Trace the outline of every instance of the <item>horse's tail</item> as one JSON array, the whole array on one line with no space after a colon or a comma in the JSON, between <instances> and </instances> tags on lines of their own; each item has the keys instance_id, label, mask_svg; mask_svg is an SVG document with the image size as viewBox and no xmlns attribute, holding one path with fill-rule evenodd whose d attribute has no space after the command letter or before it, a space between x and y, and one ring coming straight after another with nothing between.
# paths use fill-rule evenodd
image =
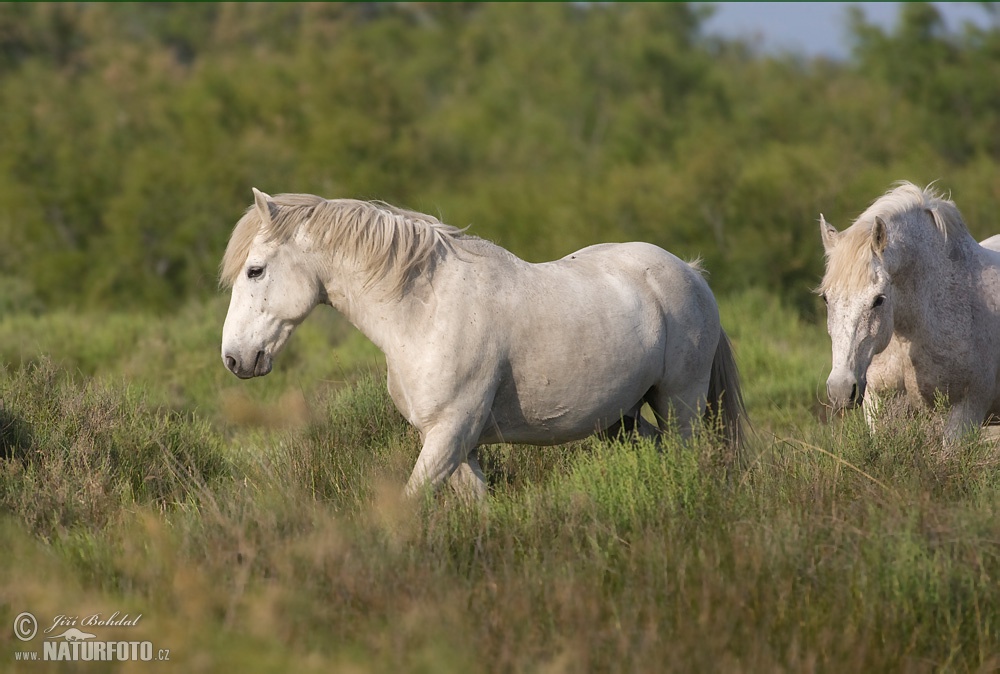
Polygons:
<instances>
[{"instance_id":1,"label":"horse's tail","mask_svg":"<svg viewBox=\"0 0 1000 674\"><path fill-rule=\"evenodd\" d=\"M731 343L724 330L720 330L720 337L711 369L705 416L706 421L720 429L724 438L735 455L736 464L744 468L748 463L745 454L745 426L749 421L744 401L740 379Z\"/></svg>"}]
</instances>

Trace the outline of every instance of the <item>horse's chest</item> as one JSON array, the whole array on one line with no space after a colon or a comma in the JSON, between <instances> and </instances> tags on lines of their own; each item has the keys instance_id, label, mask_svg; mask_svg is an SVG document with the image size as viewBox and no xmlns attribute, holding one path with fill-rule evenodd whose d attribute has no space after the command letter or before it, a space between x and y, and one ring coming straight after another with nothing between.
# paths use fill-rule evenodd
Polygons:
<instances>
[{"instance_id":1,"label":"horse's chest","mask_svg":"<svg viewBox=\"0 0 1000 674\"><path fill-rule=\"evenodd\" d=\"M909 366L904 373L906 389L911 398L919 397L926 404L933 404L935 397L939 392L949 395L953 402L957 399L965 396L970 390L979 388L977 380L981 378L983 368L977 367L966 351L953 344L951 348L932 348L914 346L909 349Z\"/></svg>"}]
</instances>

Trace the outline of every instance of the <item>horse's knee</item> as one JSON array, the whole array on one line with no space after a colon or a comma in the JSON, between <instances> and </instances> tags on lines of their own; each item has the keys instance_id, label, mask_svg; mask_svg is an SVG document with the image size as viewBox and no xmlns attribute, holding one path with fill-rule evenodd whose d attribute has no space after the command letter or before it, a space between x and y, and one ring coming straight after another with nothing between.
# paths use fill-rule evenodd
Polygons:
<instances>
[{"instance_id":1,"label":"horse's knee","mask_svg":"<svg viewBox=\"0 0 1000 674\"><path fill-rule=\"evenodd\" d=\"M464 463L465 459L464 452L446 443L431 442L429 438L425 441L405 488L405 496L410 497L415 496L426 487L436 488L451 477Z\"/></svg>"}]
</instances>

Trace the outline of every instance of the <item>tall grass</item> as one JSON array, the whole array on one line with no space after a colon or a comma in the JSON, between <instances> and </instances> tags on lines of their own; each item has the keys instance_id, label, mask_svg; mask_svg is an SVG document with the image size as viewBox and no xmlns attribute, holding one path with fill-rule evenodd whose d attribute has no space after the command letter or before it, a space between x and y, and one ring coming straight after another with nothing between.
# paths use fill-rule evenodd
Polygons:
<instances>
[{"instance_id":1,"label":"tall grass","mask_svg":"<svg viewBox=\"0 0 1000 674\"><path fill-rule=\"evenodd\" d=\"M209 485L228 472L219 437L211 432L204 420L147 408L141 395L128 385L79 384L56 369L50 360L46 359L0 379L0 397L5 407L0 413L0 441L5 459L0 469L0 503L35 532L50 539L78 526L103 527L118 516L122 508L141 503L161 510L186 501L193 495L182 487L182 476Z\"/></svg>"},{"instance_id":2,"label":"tall grass","mask_svg":"<svg viewBox=\"0 0 1000 674\"><path fill-rule=\"evenodd\" d=\"M752 467L732 476L710 434L685 444L670 436L659 446L589 440L557 448L493 446L482 453L491 493L485 504L470 505L446 490L415 504L399 496L421 440L391 406L377 362L344 360L344 381L307 380L316 355L307 352L277 363L285 378L255 382L241 405L257 412L234 416L219 384L213 404L203 392L178 404L163 400L149 371L130 379L58 367L59 355L8 367L1 378L3 459L0 486L6 559L0 567L0 622L28 609L40 616L117 610L144 614L128 638L151 639L183 671L865 671L987 671L1000 665L1000 496L1000 470L990 441L972 436L958 452L940 452L940 425L933 416L892 417L872 436L857 414L823 421L807 392L826 358L822 327L801 322L762 296L747 294L722 307L747 382L747 398L757 423ZM16 667L13 652L27 647L5 631L0 635L0 664ZM154 322L167 342L192 327ZM281 402L297 380L302 403ZM267 421L301 406L291 423ZM784 345L768 342L779 330L793 335ZM92 664L87 670L117 670L123 663ZM185 391L207 391L216 384L196 381ZM766 372L776 348L786 360ZM22 671L45 671L41 663L27 663Z\"/></svg>"}]
</instances>

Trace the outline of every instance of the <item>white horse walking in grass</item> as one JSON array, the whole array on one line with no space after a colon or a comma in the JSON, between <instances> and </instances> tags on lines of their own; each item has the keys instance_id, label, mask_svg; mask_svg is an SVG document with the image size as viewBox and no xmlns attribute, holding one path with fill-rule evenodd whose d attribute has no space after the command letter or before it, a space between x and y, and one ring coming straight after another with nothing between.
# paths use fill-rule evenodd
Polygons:
<instances>
[{"instance_id":1,"label":"white horse walking in grass","mask_svg":"<svg viewBox=\"0 0 1000 674\"><path fill-rule=\"evenodd\" d=\"M397 408L421 434L423 445L405 490L410 495L449 479L458 492L482 497L487 489L475 455L480 444L507 442L546 445L568 442L608 429L624 418L639 424L640 407L648 402L663 431L672 422L688 437L708 412L722 423L729 440L738 448L745 413L735 361L712 293L698 268L649 243L597 244L550 263L530 264L499 247L425 215L379 203L291 194L271 197L254 189L255 201L235 227L222 262L221 281L233 290L222 338L222 358L227 368L241 378L265 375L293 330L320 303L335 307L386 354L389 393Z\"/></svg>"},{"instance_id":2,"label":"white horse walking in grass","mask_svg":"<svg viewBox=\"0 0 1000 674\"><path fill-rule=\"evenodd\" d=\"M831 405L840 409L863 402L867 420L873 425L880 395L900 394L913 406L931 406L938 391L948 397L950 409L945 429L945 441L952 441L1000 413L1000 253L984 246L997 246L998 241L988 240L980 246L969 233L956 205L929 188L923 189L904 181L876 201L842 234L820 217L821 234L826 254L826 271L820 289L828 310L828 329L832 342L832 369L826 384Z\"/></svg>"}]
</instances>

